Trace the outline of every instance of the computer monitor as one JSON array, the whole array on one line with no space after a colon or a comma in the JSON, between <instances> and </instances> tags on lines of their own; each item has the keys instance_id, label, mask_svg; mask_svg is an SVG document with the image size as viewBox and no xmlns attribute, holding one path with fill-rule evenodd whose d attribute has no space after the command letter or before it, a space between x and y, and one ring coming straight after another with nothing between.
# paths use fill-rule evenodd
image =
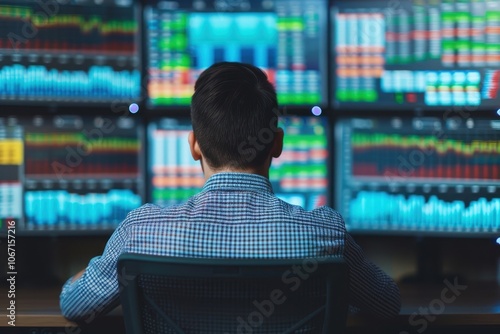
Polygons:
<instances>
[{"instance_id":1,"label":"computer monitor","mask_svg":"<svg viewBox=\"0 0 500 334\"><path fill-rule=\"evenodd\" d=\"M499 84L500 80L500 70L498 66L500 59L500 35L498 31L498 15L500 3L493 1L452 0L428 1L332 0L330 4L333 42L331 54L333 83L332 88L332 99L336 108L370 111L377 110L397 110L403 112L418 110L440 110L444 107L460 106L475 110L496 110L500 104Z\"/></svg>"},{"instance_id":2,"label":"computer monitor","mask_svg":"<svg viewBox=\"0 0 500 334\"><path fill-rule=\"evenodd\" d=\"M276 195L287 202L301 206L308 210L327 204L328 192L328 129L326 120L322 118L310 117L284 117L279 121L285 132L284 149L281 157L273 160L270 172L270 180ZM200 164L192 159L188 143L188 134L192 128L189 119L167 118L152 121L148 127L149 152L148 167L151 187L149 201L162 206L169 206L183 203L189 198L200 191L205 181Z\"/></svg>"},{"instance_id":3,"label":"computer monitor","mask_svg":"<svg viewBox=\"0 0 500 334\"><path fill-rule=\"evenodd\" d=\"M139 22L140 14L136 0L76 0L54 1L8 0L0 4L0 83L0 102L12 104L28 104L45 105L49 102L55 105L78 105L85 103L95 105L109 105L112 101L137 102L141 94L139 31Z\"/></svg>"},{"instance_id":4,"label":"computer monitor","mask_svg":"<svg viewBox=\"0 0 500 334\"><path fill-rule=\"evenodd\" d=\"M250 63L266 71L277 90L280 105L308 107L320 106L327 104L327 0L273 0L269 1L253 0L222 1L212 0L174 1L146 0L144 11L146 64L148 77L148 106L152 108L163 107L184 107L189 105L195 81L203 70L215 63L223 61L232 61Z\"/></svg>"},{"instance_id":5,"label":"computer monitor","mask_svg":"<svg viewBox=\"0 0 500 334\"><path fill-rule=\"evenodd\" d=\"M0 118L0 144L2 155L0 166L7 173L2 173L0 184L2 195L0 199L2 206L1 219L18 218L17 231L25 234L48 235L73 232L80 234L99 232L110 232L125 218L128 212L139 207L143 203L144 185L142 169L143 153L142 130L140 122L130 118L86 117L71 115L61 115L26 118Z\"/></svg>"},{"instance_id":6,"label":"computer monitor","mask_svg":"<svg viewBox=\"0 0 500 334\"><path fill-rule=\"evenodd\" d=\"M336 165L335 190L336 206L345 218L347 229L352 232L362 233L399 234L418 236L497 236L500 232L500 198L498 189L500 185L500 120L487 119L459 118L361 118L339 120L336 129Z\"/></svg>"}]
</instances>

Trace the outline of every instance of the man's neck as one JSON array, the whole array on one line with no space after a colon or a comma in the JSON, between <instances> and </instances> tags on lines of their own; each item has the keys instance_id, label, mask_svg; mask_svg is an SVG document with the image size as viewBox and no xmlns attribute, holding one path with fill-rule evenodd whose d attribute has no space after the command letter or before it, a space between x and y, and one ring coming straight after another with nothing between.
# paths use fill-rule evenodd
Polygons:
<instances>
[{"instance_id":1,"label":"man's neck","mask_svg":"<svg viewBox=\"0 0 500 334\"><path fill-rule=\"evenodd\" d=\"M269 168L262 167L258 168L246 168L244 169L232 167L224 167L215 169L210 167L206 163L202 162L202 166L205 178L205 181L215 174L222 173L242 173L259 175L269 179Z\"/></svg>"}]
</instances>

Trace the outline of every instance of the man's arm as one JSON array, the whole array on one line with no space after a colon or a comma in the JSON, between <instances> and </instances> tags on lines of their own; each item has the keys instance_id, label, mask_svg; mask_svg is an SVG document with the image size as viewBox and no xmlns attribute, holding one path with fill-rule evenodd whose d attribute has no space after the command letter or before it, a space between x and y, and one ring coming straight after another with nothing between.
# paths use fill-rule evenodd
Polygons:
<instances>
[{"instance_id":1,"label":"man's arm","mask_svg":"<svg viewBox=\"0 0 500 334\"><path fill-rule=\"evenodd\" d=\"M344 255L345 259L350 271L350 282L349 284L351 305L359 309L361 313L371 314L383 318L388 318L396 316L400 312L401 304L400 292L398 287L392 278L391 278L378 267L367 259L359 245L358 246L350 235L346 232Z\"/></svg>"},{"instance_id":2,"label":"man's arm","mask_svg":"<svg viewBox=\"0 0 500 334\"><path fill-rule=\"evenodd\" d=\"M63 287L60 296L60 305L63 316L72 321L89 323L99 316L106 313L119 304L119 296L117 271L117 260L119 256L123 251L126 240L126 234L123 225L126 219L115 231L109 240L102 255L92 259L86 269L83 270L68 280Z\"/></svg>"}]
</instances>

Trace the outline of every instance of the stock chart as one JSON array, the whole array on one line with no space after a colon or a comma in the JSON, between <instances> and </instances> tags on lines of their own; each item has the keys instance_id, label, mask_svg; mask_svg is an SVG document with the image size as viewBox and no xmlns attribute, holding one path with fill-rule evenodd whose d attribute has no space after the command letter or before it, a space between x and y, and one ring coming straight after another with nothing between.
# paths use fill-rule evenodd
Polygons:
<instances>
[{"instance_id":1,"label":"stock chart","mask_svg":"<svg viewBox=\"0 0 500 334\"><path fill-rule=\"evenodd\" d=\"M405 110L438 108L454 106L468 107L473 110L497 108L500 100L498 89L500 82L500 72L497 67L500 57L500 5L497 1L447 0L407 0L398 2L370 1L335 1L331 8L333 42L332 60L335 64L332 75L334 82L332 95L337 107Z\"/></svg>"},{"instance_id":2,"label":"stock chart","mask_svg":"<svg viewBox=\"0 0 500 334\"><path fill-rule=\"evenodd\" d=\"M126 216L128 212L142 205L144 193L144 181L142 177L143 144L141 123L131 118L86 117L74 115L59 115L50 117L0 117L0 170L2 171L0 181L0 219L4 224L7 219L15 219L20 232L39 233L48 233L98 231L112 231Z\"/></svg>"},{"instance_id":3,"label":"stock chart","mask_svg":"<svg viewBox=\"0 0 500 334\"><path fill-rule=\"evenodd\" d=\"M104 0L97 3L90 0L71 0L64 3L21 0L16 1L3 1L0 5L0 86L0 101L15 103L27 103L40 104L45 102L74 104L84 102L97 104L108 103L115 100L136 101L140 96L139 32L138 13L137 5L131 0Z\"/></svg>"},{"instance_id":4,"label":"stock chart","mask_svg":"<svg viewBox=\"0 0 500 334\"><path fill-rule=\"evenodd\" d=\"M336 178L337 182L336 196L338 205L346 219L346 223L351 230L402 232L477 234L499 233L500 225L500 199L497 192L500 182L500 121L487 119L449 120L428 118L402 119L346 119L337 126L338 158L340 162Z\"/></svg>"},{"instance_id":5,"label":"stock chart","mask_svg":"<svg viewBox=\"0 0 500 334\"><path fill-rule=\"evenodd\" d=\"M180 204L199 192L205 181L203 173L200 164L191 157L188 141L188 133L192 129L190 121L186 119L179 119L165 118L149 124L148 133L148 137L150 150L149 155L149 165L150 183L152 188L151 193L151 202L163 206L168 206Z\"/></svg>"},{"instance_id":6,"label":"stock chart","mask_svg":"<svg viewBox=\"0 0 500 334\"><path fill-rule=\"evenodd\" d=\"M326 2L322 0L306 1L287 1L281 0L265 1L245 0L222 6L220 1L204 1L202 8L196 2L182 1L147 1L144 12L146 27L146 59L148 74L148 102L151 107L168 106L188 106L193 92L194 84L200 73L215 62L232 61L251 63L264 70L277 89L280 105L311 105L326 103L326 59L324 55L326 51Z\"/></svg>"}]
</instances>

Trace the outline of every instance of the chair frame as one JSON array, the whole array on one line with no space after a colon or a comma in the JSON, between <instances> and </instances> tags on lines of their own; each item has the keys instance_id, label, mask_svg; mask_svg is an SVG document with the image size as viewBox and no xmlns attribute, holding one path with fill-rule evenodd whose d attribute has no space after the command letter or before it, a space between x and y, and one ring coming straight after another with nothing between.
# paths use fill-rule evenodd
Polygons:
<instances>
[{"instance_id":1,"label":"chair frame","mask_svg":"<svg viewBox=\"0 0 500 334\"><path fill-rule=\"evenodd\" d=\"M163 276L169 278L262 278L279 278L283 280L283 275L294 266L303 266L306 262L317 263L317 267L308 275L324 280L326 285L326 304L304 318L300 320L283 334L292 333L309 320L324 310L325 312L322 334L343 333L346 325L348 309L348 267L342 257L330 257L299 259L235 259L170 257L129 253L120 254L117 265L120 296L127 333L144 334L143 325L138 304L139 297L138 276L142 274ZM186 333L180 328L153 302L145 298L179 334Z\"/></svg>"}]
</instances>

